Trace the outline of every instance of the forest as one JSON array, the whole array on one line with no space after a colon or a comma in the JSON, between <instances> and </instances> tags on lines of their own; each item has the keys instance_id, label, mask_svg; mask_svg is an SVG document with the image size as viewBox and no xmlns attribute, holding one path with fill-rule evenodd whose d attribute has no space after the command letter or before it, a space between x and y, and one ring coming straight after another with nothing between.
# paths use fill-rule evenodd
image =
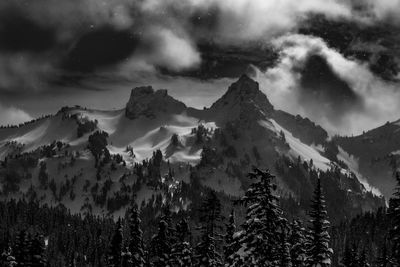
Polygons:
<instances>
[{"instance_id":1,"label":"forest","mask_svg":"<svg viewBox=\"0 0 400 267\"><path fill-rule=\"evenodd\" d=\"M334 226L330 225L321 180L316 178L314 191L307 214L309 220L289 219L281 208L274 181L275 176L268 170L255 169L247 175L251 184L242 198L234 200L233 209L227 217L223 216L222 205L217 193L211 190L205 195L195 214L182 211L175 212L169 203L163 203L161 211L149 212L148 207L138 207L133 203L129 205L123 218L102 217L89 214L73 214L61 205L50 207L31 200L8 200L0 203L0 230L1 266L151 266L278 266L282 267L309 266L388 266L399 266L400 262L400 174L396 175L398 186L387 208L382 208L375 212L361 214ZM243 211L243 216L236 214L235 210ZM196 214L196 220L190 217Z\"/></svg>"}]
</instances>

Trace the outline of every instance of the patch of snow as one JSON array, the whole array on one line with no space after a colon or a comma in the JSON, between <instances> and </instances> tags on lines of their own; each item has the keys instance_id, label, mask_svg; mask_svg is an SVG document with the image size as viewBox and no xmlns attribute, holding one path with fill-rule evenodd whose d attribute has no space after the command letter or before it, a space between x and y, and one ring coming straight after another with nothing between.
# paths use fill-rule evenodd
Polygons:
<instances>
[{"instance_id":1,"label":"patch of snow","mask_svg":"<svg viewBox=\"0 0 400 267\"><path fill-rule=\"evenodd\" d=\"M290 147L290 153L295 157L299 156L303 159L308 161L312 159L315 167L322 170L326 171L330 166L330 160L321 155L314 147L304 144L299 139L294 137L291 132L290 132L281 126L274 120L270 118L270 123L263 121L260 122L261 125L271 130L271 123L273 126L274 131L278 134L282 131L285 135L286 141Z\"/></svg>"},{"instance_id":2,"label":"patch of snow","mask_svg":"<svg viewBox=\"0 0 400 267\"><path fill-rule=\"evenodd\" d=\"M389 154L393 155L400 155L400 150L396 150L398 151L394 151Z\"/></svg>"},{"instance_id":3,"label":"patch of snow","mask_svg":"<svg viewBox=\"0 0 400 267\"><path fill-rule=\"evenodd\" d=\"M337 158L345 163L349 168L349 170L342 169L342 173L346 172L349 174L350 171L355 174L359 182L364 186L366 190L371 192L372 193L377 196L382 196L382 194L379 189L376 188L370 185L365 177L363 177L359 171L359 164L358 159L351 155L350 155L339 146L338 145L339 152L337 156Z\"/></svg>"}]
</instances>

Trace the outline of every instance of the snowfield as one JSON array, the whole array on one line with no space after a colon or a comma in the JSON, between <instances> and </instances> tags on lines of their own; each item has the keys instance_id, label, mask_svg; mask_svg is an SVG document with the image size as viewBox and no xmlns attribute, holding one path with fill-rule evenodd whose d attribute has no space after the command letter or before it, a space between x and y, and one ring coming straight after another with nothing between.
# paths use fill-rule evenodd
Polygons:
<instances>
[{"instance_id":1,"label":"snowfield","mask_svg":"<svg viewBox=\"0 0 400 267\"><path fill-rule=\"evenodd\" d=\"M297 138L293 137L291 133L281 126L280 126L275 120L271 119L267 121L259 121L259 124L269 130L273 131L277 134L280 134L281 130L284 133L286 141L290 147L290 153L295 160L299 156L304 160L308 161L312 159L315 167L321 170L325 171L329 169L332 164L330 160L320 154L320 153L315 147L307 145L303 143ZM370 192L377 196L382 196L382 193L376 188L371 186L363 176L359 173L358 168L358 163L356 159L348 154L341 148L339 147L338 159L346 163L350 170L341 169L342 173L349 173L350 171L356 174L357 178L361 184L365 187L366 191Z\"/></svg>"},{"instance_id":2,"label":"snowfield","mask_svg":"<svg viewBox=\"0 0 400 267\"><path fill-rule=\"evenodd\" d=\"M325 170L329 169L330 165L330 160L322 156L314 147L307 145L303 143L297 138L293 137L291 133L281 126L274 120L270 119L269 121L259 121L260 125L268 129L273 131L277 134L280 134L281 130L284 133L286 140L290 147L290 153L295 160L299 156L304 160L308 161L312 159L314 164L318 169Z\"/></svg>"}]
</instances>

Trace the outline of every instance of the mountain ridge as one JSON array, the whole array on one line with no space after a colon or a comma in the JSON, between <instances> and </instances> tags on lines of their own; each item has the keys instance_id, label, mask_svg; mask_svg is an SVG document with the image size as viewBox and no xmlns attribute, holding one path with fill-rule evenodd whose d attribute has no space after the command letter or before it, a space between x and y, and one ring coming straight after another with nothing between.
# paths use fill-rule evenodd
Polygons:
<instances>
[{"instance_id":1,"label":"mountain ridge","mask_svg":"<svg viewBox=\"0 0 400 267\"><path fill-rule=\"evenodd\" d=\"M86 198L93 205L104 205L103 199L112 199L121 193L127 182L131 186L144 178L135 171L140 166L146 170L147 183L137 187L138 205L160 192L160 187L174 188L177 183L187 183L221 192L233 197L239 197L248 185L245 173L250 170L252 165L275 170L280 193L288 202L300 203L302 211L308 204L309 191L319 171L324 177L329 205L334 205L333 198L339 194L343 199L343 205L349 206L349 211L342 211L332 206L333 215L347 216L361 211L372 210L381 205L383 201L372 193L368 184L353 172L354 170L338 159L346 159L346 155L330 153L326 147L335 152L335 146L328 146L327 133L319 126L307 119L274 109L268 98L260 89L258 83L247 76L242 76L230 86L224 95L208 108L201 110L194 109L168 95L167 90L155 90L149 86L133 88L126 109L115 111L96 111L77 107L61 109L57 114L28 126L10 129L0 129L0 156L4 166L0 168L0 177L18 169L20 194L26 194L29 190L28 181L32 178L37 188L37 194L47 201L63 203L77 212ZM58 191L51 193L44 187L40 187L40 167L38 162L27 169L20 158L31 157L47 164L46 171L60 190L71 177L76 177L78 200L69 199ZM80 190L85 187L85 180L107 187L109 191L98 203L98 196ZM107 143L99 150L91 150L89 144L96 138L105 138L100 143ZM162 163L157 171L150 169L155 155ZM179 204L181 208L190 202L190 196ZM2 179L9 191L9 180ZM97 212L104 210L104 206L96 207ZM103 151L97 156L94 151Z\"/></svg>"}]
</instances>

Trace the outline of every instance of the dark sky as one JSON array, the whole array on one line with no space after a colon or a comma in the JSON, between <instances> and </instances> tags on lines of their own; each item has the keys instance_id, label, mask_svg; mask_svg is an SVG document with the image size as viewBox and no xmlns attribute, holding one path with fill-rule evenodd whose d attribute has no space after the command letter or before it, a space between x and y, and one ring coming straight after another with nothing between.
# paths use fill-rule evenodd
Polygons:
<instances>
[{"instance_id":1,"label":"dark sky","mask_svg":"<svg viewBox=\"0 0 400 267\"><path fill-rule=\"evenodd\" d=\"M375 1L365 0L361 2L356 0L329 0L322 2L318 0L281 0L278 5L273 1L257 0L206 0L171 1L153 0L110 0L106 1L78 0L61 1L57 0L3 0L0 5L0 124L17 123L43 114L54 113L62 106L78 104L90 107L105 109L120 108L124 106L132 87L149 83L157 88L168 88L172 94L192 106L201 107L209 105L220 96L230 83L243 72L253 74L267 86L263 89L276 107L307 116L334 132L346 132L352 120L362 116L363 125L356 126L350 131L359 131L363 126L380 123L400 114L394 114L385 98L384 109L379 104L377 113L367 112L371 106L370 99L377 87L389 99L398 98L397 92L392 89L397 86L397 55L387 55L391 45L384 47L369 40L357 39L360 29L386 23L389 28L398 23L395 13L400 11L400 3L396 0ZM317 28L307 28L310 19L317 15L332 23L326 26L332 33L321 35ZM364 84L342 72L341 63L359 73L359 79L374 81ZM336 21L345 22L353 27L350 33L344 31L334 32ZM385 56L391 60L378 70L373 64ZM396 41L389 30L387 34L387 43ZM282 101L289 91L292 100L289 104ZM362 43L347 42L348 35ZM291 43L276 44L291 37ZM312 115L319 109L322 116Z\"/></svg>"}]
</instances>

